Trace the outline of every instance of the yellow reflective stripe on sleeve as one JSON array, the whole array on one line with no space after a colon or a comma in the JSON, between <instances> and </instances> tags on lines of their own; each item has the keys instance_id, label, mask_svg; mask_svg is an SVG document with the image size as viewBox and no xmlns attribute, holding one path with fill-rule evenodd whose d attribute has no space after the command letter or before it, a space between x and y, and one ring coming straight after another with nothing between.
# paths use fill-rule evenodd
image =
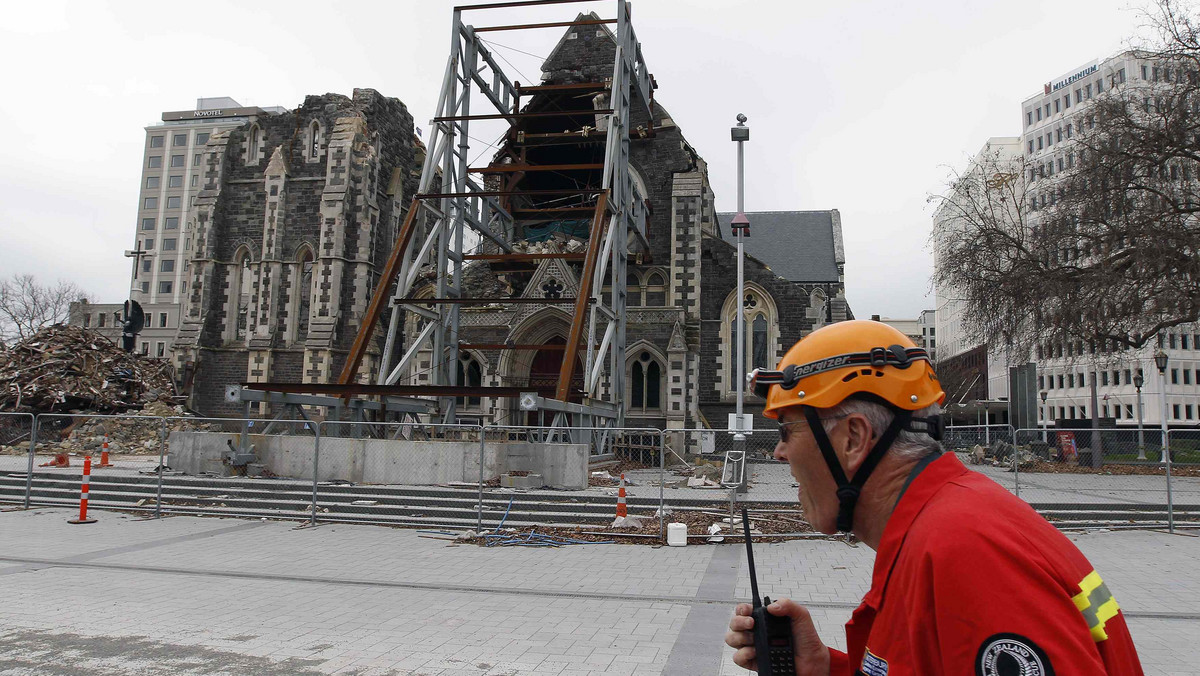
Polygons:
<instances>
[{"instance_id":1,"label":"yellow reflective stripe on sleeve","mask_svg":"<svg viewBox=\"0 0 1200 676\"><path fill-rule=\"evenodd\" d=\"M1119 606L1104 582L1096 571L1091 571L1079 584L1081 592L1072 598L1074 603L1083 616L1089 628L1094 641L1099 642L1108 639L1104 624L1119 613Z\"/></svg>"}]
</instances>

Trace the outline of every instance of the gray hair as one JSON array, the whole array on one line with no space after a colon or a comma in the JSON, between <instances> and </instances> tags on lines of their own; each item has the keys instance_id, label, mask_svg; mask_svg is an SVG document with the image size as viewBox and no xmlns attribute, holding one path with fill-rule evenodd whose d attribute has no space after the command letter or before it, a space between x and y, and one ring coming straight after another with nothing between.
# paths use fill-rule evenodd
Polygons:
<instances>
[{"instance_id":1,"label":"gray hair","mask_svg":"<svg viewBox=\"0 0 1200 676\"><path fill-rule=\"evenodd\" d=\"M876 435L883 434L894 418L894 413L887 407L879 403L864 399L851 398L830 409L822 417L827 419L822 424L827 434L840 418L853 414L861 414L867 419ZM890 446L889 453L906 460L917 460L942 448L938 441L924 433L902 430ZM940 414L940 407L937 403L914 412L914 417L926 417Z\"/></svg>"}]
</instances>

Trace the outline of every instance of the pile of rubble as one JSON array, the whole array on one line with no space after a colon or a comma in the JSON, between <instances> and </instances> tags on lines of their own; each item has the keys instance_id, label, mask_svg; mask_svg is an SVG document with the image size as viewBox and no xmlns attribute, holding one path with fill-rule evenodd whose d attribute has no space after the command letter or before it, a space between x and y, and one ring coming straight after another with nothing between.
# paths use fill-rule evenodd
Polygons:
<instances>
[{"instance_id":1,"label":"pile of rubble","mask_svg":"<svg viewBox=\"0 0 1200 676\"><path fill-rule=\"evenodd\" d=\"M107 436L110 453L126 455L158 455L165 425L160 418L185 416L183 406L172 406L159 402L152 402L136 414L119 417L91 416L43 416L39 418L38 435L38 452L43 454L74 453L80 455L99 452ZM218 425L184 419L166 421L166 434L175 431L221 431ZM26 440L7 446L0 446L0 454L24 454L28 452L27 436Z\"/></svg>"},{"instance_id":2,"label":"pile of rubble","mask_svg":"<svg viewBox=\"0 0 1200 676\"><path fill-rule=\"evenodd\" d=\"M119 413L140 409L154 401L172 402L174 391L169 362L130 354L100 335L81 327L56 325L44 329L27 339L6 348L0 346L0 411L44 413L85 411L103 413Z\"/></svg>"}]
</instances>

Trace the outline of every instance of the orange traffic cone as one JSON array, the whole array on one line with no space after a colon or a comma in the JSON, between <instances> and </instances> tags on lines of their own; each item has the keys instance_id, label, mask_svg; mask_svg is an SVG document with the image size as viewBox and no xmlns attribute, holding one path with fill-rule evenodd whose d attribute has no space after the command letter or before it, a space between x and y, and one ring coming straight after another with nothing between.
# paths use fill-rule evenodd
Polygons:
<instances>
[{"instance_id":1,"label":"orange traffic cone","mask_svg":"<svg viewBox=\"0 0 1200 676\"><path fill-rule=\"evenodd\" d=\"M67 453L59 453L55 455L54 459L48 462L39 464L39 467L69 467L70 465L69 457Z\"/></svg>"},{"instance_id":2,"label":"orange traffic cone","mask_svg":"<svg viewBox=\"0 0 1200 676\"><path fill-rule=\"evenodd\" d=\"M109 444L108 435L106 434L103 441L100 462L94 467L101 468L113 467L109 460Z\"/></svg>"},{"instance_id":3,"label":"orange traffic cone","mask_svg":"<svg viewBox=\"0 0 1200 676\"><path fill-rule=\"evenodd\" d=\"M627 517L625 478L622 472L618 495L618 499L616 507L616 517Z\"/></svg>"}]
</instances>

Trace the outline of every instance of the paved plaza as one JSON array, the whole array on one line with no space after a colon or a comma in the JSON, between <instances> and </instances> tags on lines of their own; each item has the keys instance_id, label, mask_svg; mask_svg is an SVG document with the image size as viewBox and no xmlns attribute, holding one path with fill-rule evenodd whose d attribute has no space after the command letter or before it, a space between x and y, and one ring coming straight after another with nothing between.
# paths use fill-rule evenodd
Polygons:
<instances>
[{"instance_id":1,"label":"paved plaza","mask_svg":"<svg viewBox=\"0 0 1200 676\"><path fill-rule=\"evenodd\" d=\"M485 548L423 538L416 531L367 526L332 525L304 528L281 522L185 517L153 519L100 511L96 525L68 525L69 510L0 511L0 674L166 675L283 674L433 675L602 674L738 674L721 639L734 602L750 597L744 552L740 545L693 545L681 548L622 545L585 545L559 549ZM1200 674L1200 579L1195 572L1200 536L1124 530L1070 535L1103 574L1125 611L1148 674ZM809 603L825 640L844 648L841 625L866 589L873 552L840 541L814 540L756 546L761 589L774 597L788 596Z\"/></svg>"}]
</instances>

